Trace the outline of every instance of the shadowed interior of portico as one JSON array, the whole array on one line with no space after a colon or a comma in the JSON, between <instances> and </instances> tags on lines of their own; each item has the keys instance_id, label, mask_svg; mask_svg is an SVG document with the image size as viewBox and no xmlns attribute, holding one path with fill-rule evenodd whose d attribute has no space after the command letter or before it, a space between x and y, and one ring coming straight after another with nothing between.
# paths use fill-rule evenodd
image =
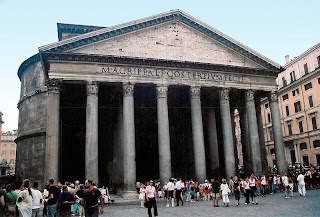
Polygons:
<instances>
[{"instance_id":1,"label":"shadowed interior of portico","mask_svg":"<svg viewBox=\"0 0 320 217\"><path fill-rule=\"evenodd\" d=\"M123 143L123 136L121 132L122 122L123 89L121 83L109 84L99 83L98 139L99 145L98 161L99 169L99 186L113 186L121 190L123 183L123 170L121 141ZM86 130L86 85L79 83L64 83L61 89L61 182L79 180L83 182L85 178L85 152ZM158 122L157 115L157 93L155 85L141 85L135 85L134 92L134 100L136 164L136 175L137 181L144 181L159 178ZM195 166L190 100L190 87L184 86L168 86L168 106L172 176L184 179L195 179ZM201 103L207 174L208 178L220 178L224 175L224 155L221 123L218 91L213 88L201 88ZM216 126L219 155L219 166L213 170L211 166L209 146L209 126L208 115L213 108L216 114ZM243 104L243 96L231 94L229 95L234 99L230 105L232 109Z\"/></svg>"}]
</instances>

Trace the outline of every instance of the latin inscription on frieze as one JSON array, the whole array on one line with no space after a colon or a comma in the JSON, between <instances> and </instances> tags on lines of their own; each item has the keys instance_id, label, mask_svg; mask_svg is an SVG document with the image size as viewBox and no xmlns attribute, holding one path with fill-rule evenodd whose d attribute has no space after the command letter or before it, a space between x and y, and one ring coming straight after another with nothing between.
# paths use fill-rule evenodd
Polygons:
<instances>
[{"instance_id":1,"label":"latin inscription on frieze","mask_svg":"<svg viewBox=\"0 0 320 217\"><path fill-rule=\"evenodd\" d=\"M171 70L159 69L147 68L125 67L116 67L111 66L107 67L103 67L100 72L97 72L97 74L116 75L122 76L143 77L161 78L172 79L177 79L196 80L203 81L224 82L238 82L240 83L244 81L244 76L224 73L209 72L199 71L195 72L195 71Z\"/></svg>"}]
</instances>

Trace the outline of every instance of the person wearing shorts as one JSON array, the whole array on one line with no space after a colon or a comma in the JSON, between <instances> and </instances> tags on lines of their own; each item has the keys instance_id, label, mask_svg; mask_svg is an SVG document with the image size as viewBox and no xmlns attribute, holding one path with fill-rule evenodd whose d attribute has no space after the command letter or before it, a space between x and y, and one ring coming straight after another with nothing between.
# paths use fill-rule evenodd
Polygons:
<instances>
[{"instance_id":1,"label":"person wearing shorts","mask_svg":"<svg viewBox=\"0 0 320 217\"><path fill-rule=\"evenodd\" d=\"M255 199L255 203L256 205L258 204L256 190L257 181L256 180L254 177L254 175L251 175L249 180L249 184L251 191L250 189L251 200L253 205L254 203L253 199Z\"/></svg>"},{"instance_id":2,"label":"person wearing shorts","mask_svg":"<svg viewBox=\"0 0 320 217\"><path fill-rule=\"evenodd\" d=\"M174 207L174 195L173 197L174 189L174 185L172 181L173 181L171 178L167 184L168 195L166 196L168 196L167 199L167 206L165 207L169 207L169 202L171 197L172 204L172 207Z\"/></svg>"},{"instance_id":3,"label":"person wearing shorts","mask_svg":"<svg viewBox=\"0 0 320 217\"><path fill-rule=\"evenodd\" d=\"M213 178L212 185L212 191L213 203L214 207L219 207L218 202L220 195L219 193L220 189L220 183L214 179Z\"/></svg>"}]
</instances>

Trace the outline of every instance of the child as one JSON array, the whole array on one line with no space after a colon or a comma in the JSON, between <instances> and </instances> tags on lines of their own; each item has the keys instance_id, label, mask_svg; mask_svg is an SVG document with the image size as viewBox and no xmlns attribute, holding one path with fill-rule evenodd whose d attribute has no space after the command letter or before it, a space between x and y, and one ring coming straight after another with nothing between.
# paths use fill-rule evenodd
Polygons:
<instances>
[{"instance_id":1,"label":"child","mask_svg":"<svg viewBox=\"0 0 320 217\"><path fill-rule=\"evenodd\" d=\"M230 190L226 182L226 179L222 179L222 183L220 187L220 190L221 192L224 205L224 207L226 203L228 208L229 204L229 199L228 195L230 192Z\"/></svg>"}]
</instances>

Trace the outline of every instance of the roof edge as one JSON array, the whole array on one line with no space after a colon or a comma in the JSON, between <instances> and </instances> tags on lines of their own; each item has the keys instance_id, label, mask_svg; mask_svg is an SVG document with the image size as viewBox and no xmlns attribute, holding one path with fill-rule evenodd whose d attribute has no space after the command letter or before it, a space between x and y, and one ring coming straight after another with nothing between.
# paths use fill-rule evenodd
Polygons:
<instances>
[{"instance_id":1,"label":"roof edge","mask_svg":"<svg viewBox=\"0 0 320 217\"><path fill-rule=\"evenodd\" d=\"M18 70L18 73L17 74L20 80L21 80L24 70L31 65L36 62L40 61L40 54L38 53L34 55L25 60L20 66Z\"/></svg>"}]
</instances>

